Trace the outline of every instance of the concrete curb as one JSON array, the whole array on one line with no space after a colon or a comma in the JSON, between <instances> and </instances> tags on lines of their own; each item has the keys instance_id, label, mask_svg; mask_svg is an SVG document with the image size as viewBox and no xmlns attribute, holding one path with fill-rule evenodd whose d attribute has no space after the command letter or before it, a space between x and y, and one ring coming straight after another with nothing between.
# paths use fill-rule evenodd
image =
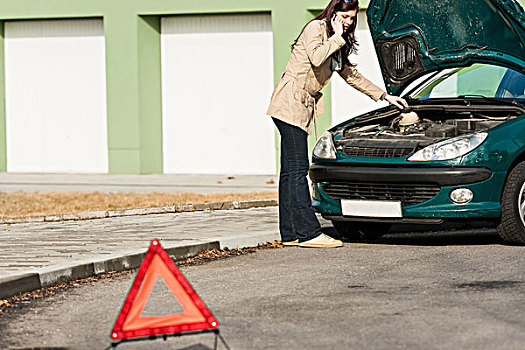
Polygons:
<instances>
[{"instance_id":1,"label":"concrete curb","mask_svg":"<svg viewBox=\"0 0 525 350\"><path fill-rule=\"evenodd\" d=\"M233 235L220 238L219 245L220 243L220 249L224 249L227 248L231 249L251 247L255 247L260 244L270 241L280 240L280 235L277 231L273 233L264 232L254 233L249 233L242 235Z\"/></svg>"},{"instance_id":2,"label":"concrete curb","mask_svg":"<svg viewBox=\"0 0 525 350\"><path fill-rule=\"evenodd\" d=\"M0 278L0 299L8 298L18 294L60 283L88 277L108 272L116 272L135 269L139 267L146 252L147 246L145 249L125 252L94 261L84 261L70 262L49 266L38 270L28 271L27 273ZM243 235L233 235L219 240L175 246L163 244L164 248L173 260L178 261L193 257L204 251L214 249L251 247L278 239L278 233L251 233ZM146 247L148 242L144 242Z\"/></svg>"},{"instance_id":3,"label":"concrete curb","mask_svg":"<svg viewBox=\"0 0 525 350\"><path fill-rule=\"evenodd\" d=\"M5 278L0 279L0 298L7 298L20 293L41 288L41 285L38 273L28 273L14 276L10 276Z\"/></svg>"},{"instance_id":4,"label":"concrete curb","mask_svg":"<svg viewBox=\"0 0 525 350\"><path fill-rule=\"evenodd\" d=\"M53 285L62 282L70 281L108 272L116 272L138 268L147 249L143 251L138 251L128 252L122 255L109 257L103 260L88 262L84 261L70 262L50 266L34 271L20 275L11 276L0 279L0 298L7 298L17 294ZM165 249L175 261L185 259L196 255L206 250L219 248L221 243L217 242L210 242L173 247L165 246Z\"/></svg>"},{"instance_id":5,"label":"concrete curb","mask_svg":"<svg viewBox=\"0 0 525 350\"><path fill-rule=\"evenodd\" d=\"M245 209L261 207L278 206L278 200L254 200L252 201L238 201L222 202L202 203L186 205L158 207L138 209L88 212L72 214L53 215L29 217L7 218L0 219L0 224L12 224L33 223L52 222L69 221L90 220L117 217L133 216L157 214L177 213L213 210L226 210Z\"/></svg>"}]
</instances>

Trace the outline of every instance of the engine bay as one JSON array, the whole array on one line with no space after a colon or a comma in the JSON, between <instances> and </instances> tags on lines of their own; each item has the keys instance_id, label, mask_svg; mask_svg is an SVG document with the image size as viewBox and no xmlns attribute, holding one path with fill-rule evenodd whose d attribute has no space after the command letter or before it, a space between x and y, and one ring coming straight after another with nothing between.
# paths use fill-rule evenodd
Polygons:
<instances>
[{"instance_id":1,"label":"engine bay","mask_svg":"<svg viewBox=\"0 0 525 350\"><path fill-rule=\"evenodd\" d=\"M437 105L429 106L420 105L402 110L391 108L378 112L372 113L356 118L355 123L342 130L342 137L336 141L340 151L349 146L368 147L407 147L415 151L416 150L449 138L491 129L507 121L525 113L524 109L518 106L449 106Z\"/></svg>"}]
</instances>

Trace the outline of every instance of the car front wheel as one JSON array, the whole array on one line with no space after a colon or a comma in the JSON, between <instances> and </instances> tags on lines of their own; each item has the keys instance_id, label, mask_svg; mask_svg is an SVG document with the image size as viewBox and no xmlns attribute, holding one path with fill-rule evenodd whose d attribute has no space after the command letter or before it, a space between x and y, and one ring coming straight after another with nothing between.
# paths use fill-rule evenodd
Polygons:
<instances>
[{"instance_id":1,"label":"car front wheel","mask_svg":"<svg viewBox=\"0 0 525 350\"><path fill-rule=\"evenodd\" d=\"M525 162L521 162L511 171L504 188L501 204L502 210L501 222L498 226L498 234L506 241L513 244L517 244L521 245L525 244Z\"/></svg>"},{"instance_id":2,"label":"car front wheel","mask_svg":"<svg viewBox=\"0 0 525 350\"><path fill-rule=\"evenodd\" d=\"M350 240L376 240L387 233L390 229L392 225L391 224L383 223L357 222L347 221L332 221L332 223L337 232L344 238Z\"/></svg>"}]
</instances>

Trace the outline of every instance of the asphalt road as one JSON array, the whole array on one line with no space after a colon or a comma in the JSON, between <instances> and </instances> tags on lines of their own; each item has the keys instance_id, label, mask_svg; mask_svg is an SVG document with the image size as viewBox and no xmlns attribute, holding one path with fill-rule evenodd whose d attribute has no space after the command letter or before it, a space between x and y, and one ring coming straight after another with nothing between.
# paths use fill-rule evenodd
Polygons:
<instances>
[{"instance_id":1,"label":"asphalt road","mask_svg":"<svg viewBox=\"0 0 525 350\"><path fill-rule=\"evenodd\" d=\"M525 342L525 248L503 245L492 229L435 233L419 233L387 236L377 243L350 243L339 249L317 249L291 248L263 250L253 254L182 268L185 274L221 322L221 332L232 349L504 349L522 349ZM109 344L108 336L117 313L132 281L132 276L128 275L79 286L51 297L35 301L0 318L0 347L19 349L105 349ZM162 340L123 344L120 349L171 349L200 350L213 348L213 334L203 334ZM153 298L145 309L150 314L177 309L166 289L154 289Z\"/></svg>"}]
</instances>

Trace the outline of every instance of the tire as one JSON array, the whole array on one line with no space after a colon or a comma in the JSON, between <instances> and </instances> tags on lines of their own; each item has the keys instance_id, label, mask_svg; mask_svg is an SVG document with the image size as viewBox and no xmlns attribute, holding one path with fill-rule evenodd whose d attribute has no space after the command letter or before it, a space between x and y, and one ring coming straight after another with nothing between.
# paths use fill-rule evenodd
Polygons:
<instances>
[{"instance_id":1,"label":"tire","mask_svg":"<svg viewBox=\"0 0 525 350\"><path fill-rule=\"evenodd\" d=\"M501 238L510 244L525 245L525 162L521 162L513 169L507 179L503 192L501 203L502 214L500 223L497 228L497 230Z\"/></svg>"},{"instance_id":2,"label":"tire","mask_svg":"<svg viewBox=\"0 0 525 350\"><path fill-rule=\"evenodd\" d=\"M354 240L358 241L365 240L376 240L387 233L391 229L392 224L384 223L360 222L344 221L332 221L332 223L337 232L344 238L350 240Z\"/></svg>"}]
</instances>

